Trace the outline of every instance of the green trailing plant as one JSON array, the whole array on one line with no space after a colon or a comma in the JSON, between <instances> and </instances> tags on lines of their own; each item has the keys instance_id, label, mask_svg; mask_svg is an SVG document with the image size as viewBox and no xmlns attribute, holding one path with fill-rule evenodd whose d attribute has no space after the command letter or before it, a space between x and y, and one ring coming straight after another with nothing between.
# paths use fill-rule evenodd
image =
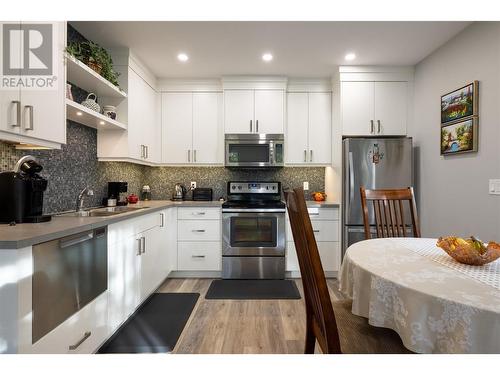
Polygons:
<instances>
[{"instance_id":1,"label":"green trailing plant","mask_svg":"<svg viewBox=\"0 0 500 375\"><path fill-rule=\"evenodd\" d=\"M113 62L111 57L105 49L96 43L89 41L82 42L71 42L67 47L65 51L90 67L107 80L116 86L119 86L118 79L119 74L113 68Z\"/></svg>"}]
</instances>

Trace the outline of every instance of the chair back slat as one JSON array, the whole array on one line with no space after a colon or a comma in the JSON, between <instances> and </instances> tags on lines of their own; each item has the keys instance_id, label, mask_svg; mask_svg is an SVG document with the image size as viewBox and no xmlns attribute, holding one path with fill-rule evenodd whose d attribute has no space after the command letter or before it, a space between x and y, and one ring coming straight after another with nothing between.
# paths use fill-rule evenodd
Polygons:
<instances>
[{"instance_id":1,"label":"chair back slat","mask_svg":"<svg viewBox=\"0 0 500 375\"><path fill-rule=\"evenodd\" d=\"M341 353L340 341L336 322L326 280L312 226L304 197L304 189L285 190L285 195L293 237L300 269L306 305L307 326L314 332L315 337L324 353ZM306 353L311 353L311 347L306 341ZM311 346L314 353L314 341Z\"/></svg>"},{"instance_id":2,"label":"chair back slat","mask_svg":"<svg viewBox=\"0 0 500 375\"><path fill-rule=\"evenodd\" d=\"M420 237L420 231L416 206L414 195L413 188L409 187L405 189L394 189L368 190L361 186L360 190L362 203L363 215L366 239L371 239L371 234L369 216L370 210L368 206L368 201L372 201L373 215L375 222L376 233L378 238L395 237L406 237L407 223L406 225L403 202L408 202L411 218L412 231L414 237Z\"/></svg>"}]
</instances>

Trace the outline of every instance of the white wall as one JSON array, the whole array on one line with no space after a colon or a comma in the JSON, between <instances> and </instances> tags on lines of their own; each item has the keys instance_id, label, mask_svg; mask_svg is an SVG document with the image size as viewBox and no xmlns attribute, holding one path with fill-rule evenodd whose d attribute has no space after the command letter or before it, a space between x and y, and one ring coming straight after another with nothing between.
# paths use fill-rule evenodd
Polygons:
<instances>
[{"instance_id":1,"label":"white wall","mask_svg":"<svg viewBox=\"0 0 500 375\"><path fill-rule=\"evenodd\" d=\"M453 234L466 236L474 234L486 241L493 240L500 241L500 196L488 195L488 178L500 178L500 22L482 22L472 24L456 37L444 45L417 65L415 73L415 93L414 122L409 134L414 137L416 149L416 178L418 189L419 211L423 236L433 237ZM440 156L439 146L440 128L440 96L474 80L479 80L479 152L445 157Z\"/></svg>"}]
</instances>

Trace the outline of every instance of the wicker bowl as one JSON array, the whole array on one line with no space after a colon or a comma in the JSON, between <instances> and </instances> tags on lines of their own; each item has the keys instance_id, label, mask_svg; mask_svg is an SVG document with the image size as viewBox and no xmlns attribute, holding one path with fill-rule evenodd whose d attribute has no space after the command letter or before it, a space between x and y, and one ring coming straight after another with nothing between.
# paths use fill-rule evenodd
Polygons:
<instances>
[{"instance_id":1,"label":"wicker bowl","mask_svg":"<svg viewBox=\"0 0 500 375\"><path fill-rule=\"evenodd\" d=\"M444 250L449 255L458 262L469 265L480 266L494 261L500 257L500 244L493 242L489 242L487 246L486 246L480 241L472 237L469 239L464 239L456 237L440 237L438 240L436 245Z\"/></svg>"}]
</instances>

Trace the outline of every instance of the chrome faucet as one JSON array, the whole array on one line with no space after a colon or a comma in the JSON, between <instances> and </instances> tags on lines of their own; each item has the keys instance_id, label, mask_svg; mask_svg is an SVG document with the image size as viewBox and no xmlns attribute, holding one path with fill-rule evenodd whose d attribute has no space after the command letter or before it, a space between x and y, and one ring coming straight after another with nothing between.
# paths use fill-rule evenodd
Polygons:
<instances>
[{"instance_id":1,"label":"chrome faucet","mask_svg":"<svg viewBox=\"0 0 500 375\"><path fill-rule=\"evenodd\" d=\"M93 190L86 187L79 193L76 204L76 211L78 212L83 210L84 197L87 196L92 196L94 195Z\"/></svg>"}]
</instances>

